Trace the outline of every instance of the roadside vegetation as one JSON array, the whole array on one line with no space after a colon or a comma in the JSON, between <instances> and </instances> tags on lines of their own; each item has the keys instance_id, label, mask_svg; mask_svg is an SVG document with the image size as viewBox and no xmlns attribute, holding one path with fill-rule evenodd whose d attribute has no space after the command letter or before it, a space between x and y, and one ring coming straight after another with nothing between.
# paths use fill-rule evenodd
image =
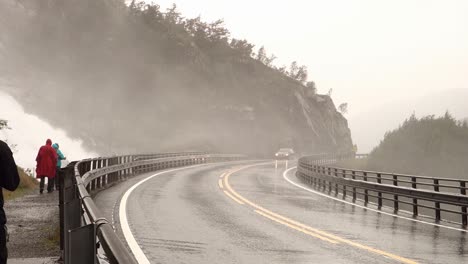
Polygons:
<instances>
[{"instance_id":1,"label":"roadside vegetation","mask_svg":"<svg viewBox=\"0 0 468 264\"><path fill-rule=\"evenodd\" d=\"M414 114L408 119L398 128L392 131L387 132L380 144L371 152L368 159L349 161L345 161L339 164L340 166L361 169L383 171L408 174L424 175L438 177L468 179L468 120L459 121L454 118L447 112L444 116L436 117L434 115L418 118Z\"/></svg>"},{"instance_id":2,"label":"roadside vegetation","mask_svg":"<svg viewBox=\"0 0 468 264\"><path fill-rule=\"evenodd\" d=\"M32 177L30 173L19 167L18 166L18 170L20 177L20 183L18 188L14 192L10 192L10 191L3 189L3 193L5 200L9 200L14 199L20 197L29 192L37 188L38 184L38 182Z\"/></svg>"},{"instance_id":3,"label":"roadside vegetation","mask_svg":"<svg viewBox=\"0 0 468 264\"><path fill-rule=\"evenodd\" d=\"M33 179L32 172L33 171L27 171L20 167L18 167L18 171L20 178L20 183L17 189L13 192L4 189L3 191L4 199L6 200L10 200L22 196L29 191L34 189L37 187L38 183L34 177ZM0 119L0 131L6 129L11 129L11 128L8 124L8 120ZM15 152L16 146L10 144L10 148ZM3 140L8 143L8 140L4 139Z\"/></svg>"}]
</instances>

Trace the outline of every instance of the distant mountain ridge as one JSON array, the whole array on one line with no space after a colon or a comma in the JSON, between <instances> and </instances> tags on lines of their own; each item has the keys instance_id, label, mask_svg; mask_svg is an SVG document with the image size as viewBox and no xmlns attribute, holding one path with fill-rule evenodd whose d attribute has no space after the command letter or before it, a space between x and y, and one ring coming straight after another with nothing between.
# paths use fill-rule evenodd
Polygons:
<instances>
[{"instance_id":1,"label":"distant mountain ridge","mask_svg":"<svg viewBox=\"0 0 468 264\"><path fill-rule=\"evenodd\" d=\"M258 60L251 57L252 47L246 41L228 39L228 32L217 23L207 24L198 19L184 20L175 8L163 13L154 5L126 7L121 1L105 0L57 1L5 0L0 3L0 57L0 76L9 81L9 92L29 111L47 119L56 126L65 128L72 136L84 139L90 148L104 154L143 151L171 151L191 149L225 152L236 152L259 155L269 155L281 147L292 147L303 153L346 151L353 147L347 120L337 111L331 97L313 94L300 82L285 75L284 69L269 68L267 59Z\"/></svg>"}]
</instances>

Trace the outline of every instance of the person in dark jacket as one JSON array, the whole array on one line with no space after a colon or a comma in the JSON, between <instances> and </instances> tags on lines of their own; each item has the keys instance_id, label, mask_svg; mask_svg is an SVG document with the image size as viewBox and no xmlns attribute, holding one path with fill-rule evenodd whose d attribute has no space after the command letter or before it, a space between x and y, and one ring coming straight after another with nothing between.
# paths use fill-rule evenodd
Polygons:
<instances>
[{"instance_id":1,"label":"person in dark jacket","mask_svg":"<svg viewBox=\"0 0 468 264\"><path fill-rule=\"evenodd\" d=\"M6 264L7 262L8 253L6 245L6 239L7 235L6 224L7 221L5 212L3 208L4 203L2 187L10 191L14 191L18 187L20 180L16 164L15 163L12 152L8 145L4 142L0 140L0 204L0 264Z\"/></svg>"},{"instance_id":2,"label":"person in dark jacket","mask_svg":"<svg viewBox=\"0 0 468 264\"><path fill-rule=\"evenodd\" d=\"M62 160L66 160L66 158L59 148L60 148L58 143L54 143L52 146L56 151L58 160L57 161L56 168L55 185L55 189L58 190L59 190L59 172L62 166Z\"/></svg>"},{"instance_id":3,"label":"person in dark jacket","mask_svg":"<svg viewBox=\"0 0 468 264\"><path fill-rule=\"evenodd\" d=\"M45 182L45 178L48 177L48 184L47 189L49 193L53 192L54 184L54 180L56 172L56 166L58 158L57 159L57 154L55 150L52 146L52 141L49 139L47 139L46 144L40 148L38 154L36 158L37 165L36 170L37 178L40 178L40 192L42 195L44 188Z\"/></svg>"}]
</instances>

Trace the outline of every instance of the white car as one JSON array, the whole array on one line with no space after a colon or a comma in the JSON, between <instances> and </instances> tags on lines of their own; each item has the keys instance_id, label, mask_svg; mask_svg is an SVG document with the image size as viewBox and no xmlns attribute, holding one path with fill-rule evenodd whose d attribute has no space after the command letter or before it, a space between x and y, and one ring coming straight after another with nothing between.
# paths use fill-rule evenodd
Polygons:
<instances>
[{"instance_id":1,"label":"white car","mask_svg":"<svg viewBox=\"0 0 468 264\"><path fill-rule=\"evenodd\" d=\"M281 148L275 155L276 159L289 159L293 158L294 154L295 154L293 149L291 148Z\"/></svg>"}]
</instances>

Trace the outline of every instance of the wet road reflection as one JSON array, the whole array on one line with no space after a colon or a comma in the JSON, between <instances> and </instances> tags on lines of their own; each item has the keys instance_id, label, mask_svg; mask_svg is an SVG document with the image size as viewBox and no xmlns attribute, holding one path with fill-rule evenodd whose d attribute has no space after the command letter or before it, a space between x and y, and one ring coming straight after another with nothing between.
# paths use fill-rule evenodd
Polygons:
<instances>
[{"instance_id":1,"label":"wet road reflection","mask_svg":"<svg viewBox=\"0 0 468 264\"><path fill-rule=\"evenodd\" d=\"M233 186L239 185L246 191L240 192L250 199L269 207L300 221L346 237L351 237L357 241L405 256L423 263L464 263L468 261L466 239L467 233L419 223L387 215L357 207L303 191L283 182L271 181L272 178L280 177L283 171L277 167L282 167L275 163L274 170L268 166L250 169L239 174L237 178L233 177ZM291 178L295 179L292 172ZM270 184L274 182L274 187Z\"/></svg>"},{"instance_id":2,"label":"wet road reflection","mask_svg":"<svg viewBox=\"0 0 468 264\"><path fill-rule=\"evenodd\" d=\"M272 219L263 216L243 201L236 201L226 195L226 182L219 183L229 171L239 168L243 164L235 165L212 164L201 167L163 175L150 180L129 197L127 212L132 231L138 243L144 251L151 263L370 263L399 263L385 256L335 240L338 244L330 243L296 230L272 220L274 216L261 212ZM265 165L252 167L232 174L229 179L229 183L236 192L261 207L310 227L371 248L384 251L418 263L468 263L466 238L467 233L422 224L386 215L363 208L357 207L300 189L283 179L283 171L296 165L294 161L277 160ZM125 190L125 186L99 193L98 203L105 208L111 208ZM294 171L288 176L295 181ZM113 195L115 200L108 198Z\"/></svg>"}]
</instances>

